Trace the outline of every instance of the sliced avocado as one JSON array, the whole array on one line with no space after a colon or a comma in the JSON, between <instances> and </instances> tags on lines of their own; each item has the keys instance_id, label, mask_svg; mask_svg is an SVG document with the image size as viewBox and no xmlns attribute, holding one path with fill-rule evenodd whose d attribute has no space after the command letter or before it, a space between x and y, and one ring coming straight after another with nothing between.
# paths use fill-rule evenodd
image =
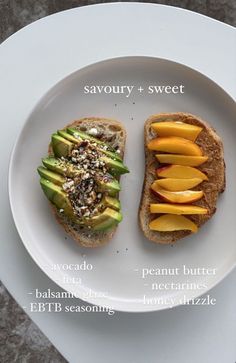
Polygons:
<instances>
[{"instance_id":1,"label":"sliced avocado","mask_svg":"<svg viewBox=\"0 0 236 363\"><path fill-rule=\"evenodd\" d=\"M74 128L68 128L67 131L70 135L77 136L75 137L78 141L79 138L83 140L86 139L95 142L98 146L98 147L101 152L109 157L119 161L122 162L122 159L118 153L111 147L104 142L88 134Z\"/></svg>"},{"instance_id":2,"label":"sliced avocado","mask_svg":"<svg viewBox=\"0 0 236 363\"><path fill-rule=\"evenodd\" d=\"M70 141L59 135L53 133L52 138L52 145L54 154L59 157L63 156L64 157L68 157L70 154L74 144ZM105 162L106 165L113 175L119 175L124 174L129 172L128 168L124 165L122 161L116 160L113 158L109 156L103 156L99 158L99 159ZM65 133L64 131L60 131L61 135L64 135ZM109 152L109 154L114 154ZM100 151L104 151L106 150L102 150ZM75 139L77 142L76 138Z\"/></svg>"},{"instance_id":3,"label":"sliced avocado","mask_svg":"<svg viewBox=\"0 0 236 363\"><path fill-rule=\"evenodd\" d=\"M104 161L106 165L109 169L110 173L113 175L119 175L127 173L129 173L129 170L123 163L104 156L105 157L101 157L100 160Z\"/></svg>"},{"instance_id":4,"label":"sliced avocado","mask_svg":"<svg viewBox=\"0 0 236 363\"><path fill-rule=\"evenodd\" d=\"M75 168L71 163L68 163L56 158L52 157L49 157L42 159L43 165L48 169L59 174L64 175L68 177L75 177L75 176L80 174L80 170Z\"/></svg>"},{"instance_id":5,"label":"sliced avocado","mask_svg":"<svg viewBox=\"0 0 236 363\"><path fill-rule=\"evenodd\" d=\"M96 224L97 225L91 228L95 231L107 232L110 229L114 228L118 223L119 222L115 222L113 218L107 218L106 220L100 223Z\"/></svg>"},{"instance_id":6,"label":"sliced avocado","mask_svg":"<svg viewBox=\"0 0 236 363\"><path fill-rule=\"evenodd\" d=\"M37 168L39 174L42 178L47 180L59 186L61 186L66 182L66 178L56 172L54 172L45 168L41 166ZM116 210L120 210L120 203L118 199L108 195L104 195L104 196L101 202L104 207L110 207ZM112 189L113 195L120 191L120 187L118 181L114 179L114 182L110 181L107 185L106 183L107 188L108 188ZM103 180L101 179L100 183ZM103 190L106 191L108 190Z\"/></svg>"},{"instance_id":7,"label":"sliced avocado","mask_svg":"<svg viewBox=\"0 0 236 363\"><path fill-rule=\"evenodd\" d=\"M75 217L72 206L69 199L67 195L62 189L60 186L56 185L50 181L43 178L40 179L40 184L47 198L59 209L63 209L63 213L67 216L72 220L75 220L76 217Z\"/></svg>"},{"instance_id":8,"label":"sliced avocado","mask_svg":"<svg viewBox=\"0 0 236 363\"><path fill-rule=\"evenodd\" d=\"M112 227L116 224L120 223L122 219L122 214L118 211L116 211L110 208L107 208L99 215L91 218L92 228L93 230L98 231L106 230Z\"/></svg>"},{"instance_id":9,"label":"sliced avocado","mask_svg":"<svg viewBox=\"0 0 236 363\"><path fill-rule=\"evenodd\" d=\"M116 226L118 222L115 222L113 218L107 218L107 219L93 227L92 229L95 231L107 231L112 228Z\"/></svg>"},{"instance_id":10,"label":"sliced avocado","mask_svg":"<svg viewBox=\"0 0 236 363\"><path fill-rule=\"evenodd\" d=\"M70 154L74 146L74 144L73 143L57 134L53 134L51 139L51 143L54 155L57 157L68 157Z\"/></svg>"},{"instance_id":11,"label":"sliced avocado","mask_svg":"<svg viewBox=\"0 0 236 363\"><path fill-rule=\"evenodd\" d=\"M75 128L67 128L67 132L72 135L83 140L85 139L88 140L95 142L103 146L108 146L104 142L98 139L97 138L90 135L89 134L79 130ZM112 151L114 151L113 148Z\"/></svg>"},{"instance_id":12,"label":"sliced avocado","mask_svg":"<svg viewBox=\"0 0 236 363\"><path fill-rule=\"evenodd\" d=\"M59 174L51 171L41 166L37 168L39 175L43 178L48 180L57 185L61 186L66 182L66 178Z\"/></svg>"},{"instance_id":13,"label":"sliced avocado","mask_svg":"<svg viewBox=\"0 0 236 363\"><path fill-rule=\"evenodd\" d=\"M80 170L75 168L72 164L53 157L43 158L42 161L44 166L51 171L68 177L75 177L75 176L80 174ZM110 196L114 196L121 190L119 182L112 176L108 173L104 175L98 175L100 174L95 175L95 179L98 185L98 188L100 192L107 192Z\"/></svg>"},{"instance_id":14,"label":"sliced avocado","mask_svg":"<svg viewBox=\"0 0 236 363\"><path fill-rule=\"evenodd\" d=\"M122 158L119 156L118 155L116 152L112 152L108 150L100 149L101 152L110 158L111 158L118 161L122 162Z\"/></svg>"},{"instance_id":15,"label":"sliced avocado","mask_svg":"<svg viewBox=\"0 0 236 363\"><path fill-rule=\"evenodd\" d=\"M75 143L73 144L77 144L81 142L81 139L79 139L75 137L67 132L63 130L58 130L57 132L59 136L60 136L69 141Z\"/></svg>"},{"instance_id":16,"label":"sliced avocado","mask_svg":"<svg viewBox=\"0 0 236 363\"><path fill-rule=\"evenodd\" d=\"M115 210L119 211L121 207L120 202L117 198L114 198L110 196L106 195L102 198L101 205L105 207L109 207Z\"/></svg>"},{"instance_id":17,"label":"sliced avocado","mask_svg":"<svg viewBox=\"0 0 236 363\"><path fill-rule=\"evenodd\" d=\"M113 197L121 190L119 182L113 177L109 174L104 174L106 175L98 175L96 176L96 180L100 192L106 192L111 196Z\"/></svg>"},{"instance_id":18,"label":"sliced avocado","mask_svg":"<svg viewBox=\"0 0 236 363\"><path fill-rule=\"evenodd\" d=\"M122 219L121 213L110 208L106 208L102 213L87 220L81 221L77 219L75 215L70 201L67 195L60 186L56 185L50 181L43 178L40 179L40 184L46 196L51 203L55 205L57 209L62 210L62 212L74 222L80 224L90 225L93 230L105 230L109 228L113 225L120 222Z\"/></svg>"}]
</instances>

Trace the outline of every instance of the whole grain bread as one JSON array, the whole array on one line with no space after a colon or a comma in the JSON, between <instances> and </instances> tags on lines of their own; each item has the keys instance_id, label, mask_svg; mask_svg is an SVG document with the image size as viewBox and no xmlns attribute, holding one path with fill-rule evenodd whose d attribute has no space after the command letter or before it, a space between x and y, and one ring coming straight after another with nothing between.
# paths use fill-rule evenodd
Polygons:
<instances>
[{"instance_id":1,"label":"whole grain bread","mask_svg":"<svg viewBox=\"0 0 236 363\"><path fill-rule=\"evenodd\" d=\"M115 149L120 151L119 155L123 158L124 154L126 139L126 131L121 123L115 120L111 119L102 118L94 117L90 117L74 121L63 128L65 130L69 127L77 128L81 131L86 132L92 128L96 128L98 132L99 139L107 143ZM73 223L59 212L55 206L50 202L51 207L58 222L71 237L79 244L84 247L89 247L91 248L101 246L105 244L111 240L116 230L117 226L107 231L101 232L100 230L99 232L91 231L91 229L81 227ZM48 154L53 155L52 147L49 144Z\"/></svg>"},{"instance_id":2,"label":"whole grain bread","mask_svg":"<svg viewBox=\"0 0 236 363\"><path fill-rule=\"evenodd\" d=\"M149 229L149 223L159 215L155 214L150 214L149 207L151 203L159 203L159 199L150 192L151 185L156 178L156 170L159 165L154 152L147 149L147 145L151 139L155 138L157 135L150 125L155 122L172 121L179 121L202 127L203 129L195 142L202 148L203 155L208 156L208 160L197 168L203 172L208 176L209 181L204 181L192 190L203 190L204 194L203 198L193 204L208 209L208 214L204 215L188 215L187 217L191 219L199 227L209 220L216 211L216 205L219 193L223 192L225 188L225 166L223 149L223 145L221 140L214 129L206 122L199 118L191 114L183 113L164 113L151 116L146 120L144 127L145 161L145 173L142 193L139 210L139 222L142 230L147 239L156 243L165 244L171 244L192 233L189 231L160 232Z\"/></svg>"}]
</instances>

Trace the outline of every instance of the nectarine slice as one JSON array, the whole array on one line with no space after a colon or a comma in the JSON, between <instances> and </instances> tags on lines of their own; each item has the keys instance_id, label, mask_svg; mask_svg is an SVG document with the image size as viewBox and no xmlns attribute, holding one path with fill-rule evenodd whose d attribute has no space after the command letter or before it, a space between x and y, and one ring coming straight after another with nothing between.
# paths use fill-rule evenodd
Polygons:
<instances>
[{"instance_id":1,"label":"nectarine slice","mask_svg":"<svg viewBox=\"0 0 236 363\"><path fill-rule=\"evenodd\" d=\"M180 204L187 203L191 203L196 201L202 198L203 196L203 191L194 191L190 190L180 191L174 192L163 189L157 184L153 183L151 187L152 190L156 193L158 197L165 201L172 203L182 203Z\"/></svg>"},{"instance_id":2,"label":"nectarine slice","mask_svg":"<svg viewBox=\"0 0 236 363\"><path fill-rule=\"evenodd\" d=\"M186 179L179 179L169 178L165 178L163 179L159 179L155 181L152 185L152 187L156 187L154 186L157 185L160 187L165 189L165 190L177 192L180 191L184 191L192 188L196 186L202 182L202 179L198 178Z\"/></svg>"},{"instance_id":3,"label":"nectarine slice","mask_svg":"<svg viewBox=\"0 0 236 363\"><path fill-rule=\"evenodd\" d=\"M178 215L166 214L168 215L163 215L154 220L150 222L149 227L152 230L163 232L183 230L189 230L192 232L196 233L198 229L197 225L189 219L183 216Z\"/></svg>"},{"instance_id":4,"label":"nectarine slice","mask_svg":"<svg viewBox=\"0 0 236 363\"><path fill-rule=\"evenodd\" d=\"M162 151L162 152L178 154L197 156L202 156L202 151L198 145L191 141L180 137L170 136L168 137L160 137L152 139L148 144L148 149L151 150Z\"/></svg>"},{"instance_id":5,"label":"nectarine slice","mask_svg":"<svg viewBox=\"0 0 236 363\"><path fill-rule=\"evenodd\" d=\"M172 178L187 179L198 178L204 180L208 180L208 177L202 172L194 167L177 165L171 165L167 166L161 167L157 169L157 174L159 177Z\"/></svg>"},{"instance_id":6,"label":"nectarine slice","mask_svg":"<svg viewBox=\"0 0 236 363\"><path fill-rule=\"evenodd\" d=\"M198 166L202 164L208 160L208 157L206 156L189 156L185 155L167 154L157 154L156 157L160 163L169 164L175 164L189 166Z\"/></svg>"},{"instance_id":7,"label":"nectarine slice","mask_svg":"<svg viewBox=\"0 0 236 363\"><path fill-rule=\"evenodd\" d=\"M157 132L158 136L164 137L167 136L176 136L191 140L191 141L195 141L197 137L202 130L202 128L198 126L193 125L182 122L166 121L168 122L157 122L152 124L151 127Z\"/></svg>"},{"instance_id":8,"label":"nectarine slice","mask_svg":"<svg viewBox=\"0 0 236 363\"><path fill-rule=\"evenodd\" d=\"M171 204L163 203L158 203L154 204L150 204L150 213L156 213L160 214L164 213L180 215L184 214L187 215L198 214L202 214L204 215L208 213L207 209L202 207L190 205Z\"/></svg>"}]
</instances>

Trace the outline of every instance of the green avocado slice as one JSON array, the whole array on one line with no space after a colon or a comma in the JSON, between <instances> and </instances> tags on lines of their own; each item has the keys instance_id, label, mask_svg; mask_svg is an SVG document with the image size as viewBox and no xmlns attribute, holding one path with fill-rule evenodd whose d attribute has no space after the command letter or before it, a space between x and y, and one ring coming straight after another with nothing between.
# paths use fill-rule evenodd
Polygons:
<instances>
[{"instance_id":1,"label":"green avocado slice","mask_svg":"<svg viewBox=\"0 0 236 363\"><path fill-rule=\"evenodd\" d=\"M79 169L76 169L73 165L73 164L63 161L60 159L52 157L42 158L43 165L49 170L68 177L72 177L72 178L80 174L81 173Z\"/></svg>"},{"instance_id":2,"label":"green avocado slice","mask_svg":"<svg viewBox=\"0 0 236 363\"><path fill-rule=\"evenodd\" d=\"M73 177L80 174L80 170L75 168L72 164L66 162L56 158L52 157L48 157L43 159L42 158L43 165L52 172L57 173L61 175L73 178ZM113 177L109 174L101 175L97 174L96 176L95 174L95 179L98 185L98 188L100 192L107 192L110 196L114 196L121 190L119 182Z\"/></svg>"},{"instance_id":3,"label":"green avocado slice","mask_svg":"<svg viewBox=\"0 0 236 363\"><path fill-rule=\"evenodd\" d=\"M129 173L129 169L122 163L116 160L114 160L110 158L104 156L99 159L106 163L107 168L108 167L111 174L117 176L122 174Z\"/></svg>"},{"instance_id":4,"label":"green avocado slice","mask_svg":"<svg viewBox=\"0 0 236 363\"><path fill-rule=\"evenodd\" d=\"M120 223L122 220L122 216L121 212L117 211L114 210L110 208L106 208L99 216L96 216L92 218L91 217L92 229L96 231L106 230L112 227L116 224Z\"/></svg>"},{"instance_id":5,"label":"green avocado slice","mask_svg":"<svg viewBox=\"0 0 236 363\"><path fill-rule=\"evenodd\" d=\"M40 179L40 184L46 196L52 204L56 205L56 208L60 210L75 223L82 225L90 226L94 230L105 230L109 228L113 224L118 223L122 220L122 216L120 212L114 210L108 207L100 214L89 219L80 221L75 215L71 204L69 199L67 195L60 186L56 185L50 181L43 178Z\"/></svg>"},{"instance_id":6,"label":"green avocado slice","mask_svg":"<svg viewBox=\"0 0 236 363\"><path fill-rule=\"evenodd\" d=\"M46 179L42 178L40 180L40 184L46 196L51 203L55 205L58 210L62 209L64 214L70 218L71 220L75 221L76 217L75 217L71 203L67 195L62 189L61 187Z\"/></svg>"},{"instance_id":7,"label":"green avocado slice","mask_svg":"<svg viewBox=\"0 0 236 363\"><path fill-rule=\"evenodd\" d=\"M39 175L44 179L45 179L59 186L61 186L66 182L66 178L59 174L51 171L41 166L37 168ZM115 210L120 210L120 201L116 198L112 197L108 195L104 195L100 204L100 206L103 210L106 207L110 207L114 209ZM48 182L47 185L48 187Z\"/></svg>"},{"instance_id":8,"label":"green avocado slice","mask_svg":"<svg viewBox=\"0 0 236 363\"><path fill-rule=\"evenodd\" d=\"M102 200L101 203L101 207L109 207L115 210L119 211L121 208L120 201L116 198L106 195L105 195Z\"/></svg>"},{"instance_id":9,"label":"green avocado slice","mask_svg":"<svg viewBox=\"0 0 236 363\"><path fill-rule=\"evenodd\" d=\"M67 134L73 135L75 139L79 140L80 139L84 140L86 139L95 142L98 146L98 147L101 152L109 157L119 161L122 162L122 159L118 153L111 147L104 142L88 134L74 128L68 128L67 130ZM66 135L62 136L66 138L69 140L70 140Z\"/></svg>"},{"instance_id":10,"label":"green avocado slice","mask_svg":"<svg viewBox=\"0 0 236 363\"><path fill-rule=\"evenodd\" d=\"M112 219L114 218L107 218L107 219L93 227L92 229L95 231L99 231L104 232L109 230L115 227L119 222L116 222Z\"/></svg>"},{"instance_id":11,"label":"green avocado slice","mask_svg":"<svg viewBox=\"0 0 236 363\"><path fill-rule=\"evenodd\" d=\"M51 139L51 143L54 155L57 157L68 157L71 153L72 150L74 146L74 144L68 140L64 139L64 138L57 134L53 134Z\"/></svg>"},{"instance_id":12,"label":"green avocado slice","mask_svg":"<svg viewBox=\"0 0 236 363\"><path fill-rule=\"evenodd\" d=\"M59 157L63 156L65 158L69 156L73 148L74 144L70 141L59 135L53 133L52 138L52 145L55 156ZM124 174L129 172L128 167L124 166L123 162L107 156L103 156L99 158L106 164L112 175L119 175ZM64 135L64 132L63 131L60 133Z\"/></svg>"},{"instance_id":13,"label":"green avocado slice","mask_svg":"<svg viewBox=\"0 0 236 363\"><path fill-rule=\"evenodd\" d=\"M61 186L66 182L66 178L59 174L51 171L41 166L37 168L37 170L39 174L42 178L46 179L57 185Z\"/></svg>"},{"instance_id":14,"label":"green avocado slice","mask_svg":"<svg viewBox=\"0 0 236 363\"><path fill-rule=\"evenodd\" d=\"M95 179L98 185L98 190L103 193L108 193L108 195L113 197L122 190L121 189L118 179L117 181L114 177L109 174L104 174L106 175L96 175Z\"/></svg>"},{"instance_id":15,"label":"green avocado slice","mask_svg":"<svg viewBox=\"0 0 236 363\"><path fill-rule=\"evenodd\" d=\"M59 130L57 131L58 135L71 142L75 144L79 144L81 143L81 139L79 139L75 137L67 132L63 130Z\"/></svg>"}]
</instances>

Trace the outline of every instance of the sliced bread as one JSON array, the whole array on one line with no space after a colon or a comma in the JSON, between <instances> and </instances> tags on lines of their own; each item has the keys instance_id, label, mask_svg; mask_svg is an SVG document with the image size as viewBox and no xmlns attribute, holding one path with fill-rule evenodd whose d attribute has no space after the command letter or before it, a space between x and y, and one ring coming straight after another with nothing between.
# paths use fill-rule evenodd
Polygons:
<instances>
[{"instance_id":1,"label":"sliced bread","mask_svg":"<svg viewBox=\"0 0 236 363\"><path fill-rule=\"evenodd\" d=\"M105 142L113 148L119 151L119 155L123 158L125 148L126 138L126 132L122 124L116 120L103 118L94 117L90 117L74 121L64 127L64 131L69 127L77 128L77 129L86 133L93 129L97 129L97 135L93 137L98 137L100 140ZM111 240L116 230L117 226L107 231L92 231L91 229L85 228L75 224L68 219L60 213L54 205L50 203L52 209L58 222L64 229L76 242L85 247L96 247L101 246L105 244ZM53 154L52 147L49 145L48 153L51 157Z\"/></svg>"},{"instance_id":2,"label":"sliced bread","mask_svg":"<svg viewBox=\"0 0 236 363\"><path fill-rule=\"evenodd\" d=\"M149 223L159 216L155 214L150 214L150 203L159 203L158 199L150 191L151 184L157 179L156 173L156 169L160 166L155 156L155 152L148 150L147 146L148 142L157 136L151 126L153 122L174 121L178 121L202 127L202 130L196 140L196 144L200 146L204 155L208 157L208 161L197 167L208 176L208 181L204 181L199 185L194 188L194 190L203 190L204 194L203 198L193 204L207 209L208 213L204 215L188 215L187 217L190 219L199 227L209 220L215 212L218 195L224 191L225 187L225 166L222 141L213 128L208 123L193 115L185 113L164 113L150 116L145 123L144 128L145 160L145 173L142 193L139 210L139 222L142 230L147 239L156 243L167 244L172 244L184 237L192 233L186 230L167 232L154 231L149 228Z\"/></svg>"}]
</instances>

